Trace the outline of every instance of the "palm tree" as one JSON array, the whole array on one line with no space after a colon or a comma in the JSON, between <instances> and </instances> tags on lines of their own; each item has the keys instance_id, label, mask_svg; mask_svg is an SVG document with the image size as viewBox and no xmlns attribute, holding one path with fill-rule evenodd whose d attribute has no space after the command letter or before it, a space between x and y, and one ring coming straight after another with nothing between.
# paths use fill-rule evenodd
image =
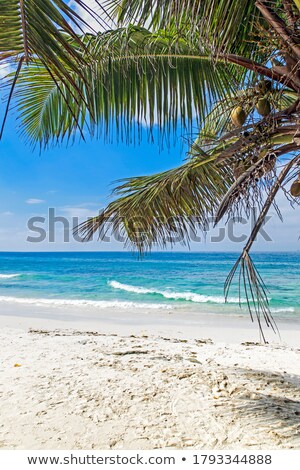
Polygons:
<instances>
[{"instance_id":1,"label":"palm tree","mask_svg":"<svg viewBox=\"0 0 300 470\"><path fill-rule=\"evenodd\" d=\"M300 189L299 169L300 159L299 151L300 140L299 119L300 71L299 0L266 1L228 0L199 1L183 0L106 0L104 4L107 17L117 22L117 27L97 34L74 35L64 30L64 37L72 51L73 66L62 59L65 75L49 69L48 62L35 49L35 60L18 72L12 83L16 87L15 99L20 112L23 132L32 143L39 142L42 147L72 138L87 129L91 134L104 135L109 139L113 133L130 144L141 137L140 124L146 120L150 139L154 139L153 127L158 131L159 144L169 143L179 127L190 136L197 125L198 129L188 153L190 158L182 166L156 175L127 179L115 189L116 198L102 213L80 225L77 229L87 241L97 232L102 236L108 226L123 231L128 241L142 252L157 244L164 247L176 237L188 241L190 230L205 229L212 215L217 223L223 218L248 213L254 205L260 212L248 241L225 282L225 298L237 271L240 290L245 291L251 316L256 315L263 339L262 319L274 329L275 325L270 312L265 286L251 259L250 250L270 208L274 206L281 215L274 199L281 188L292 203L299 203ZM80 72L74 69L75 55L80 57Z\"/></svg>"}]
</instances>

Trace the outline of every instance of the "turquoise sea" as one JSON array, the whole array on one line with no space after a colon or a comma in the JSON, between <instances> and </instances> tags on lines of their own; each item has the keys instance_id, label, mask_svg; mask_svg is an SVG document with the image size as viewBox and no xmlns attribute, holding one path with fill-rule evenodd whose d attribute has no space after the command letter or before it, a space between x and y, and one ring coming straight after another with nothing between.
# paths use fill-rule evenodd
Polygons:
<instances>
[{"instance_id":1,"label":"turquoise sea","mask_svg":"<svg viewBox=\"0 0 300 470\"><path fill-rule=\"evenodd\" d=\"M147 255L141 260L134 254L126 252L116 252L106 253L100 252L76 253L0 253L0 306L9 303L55 306L60 305L75 305L96 308L129 309L142 308L168 310L180 309L184 313L188 309L202 313L248 314L245 306L239 309L237 283L233 285L228 304L224 305L223 288L224 280L239 254L227 253L154 253ZM300 319L300 252L295 253L262 253L253 255L253 259L269 290L270 306L275 317Z\"/></svg>"}]
</instances>

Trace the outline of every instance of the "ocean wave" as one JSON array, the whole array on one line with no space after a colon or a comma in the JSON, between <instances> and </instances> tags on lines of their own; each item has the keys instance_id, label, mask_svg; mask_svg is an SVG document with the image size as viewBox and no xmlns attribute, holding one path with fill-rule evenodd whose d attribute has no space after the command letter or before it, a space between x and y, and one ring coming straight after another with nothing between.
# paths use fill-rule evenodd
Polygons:
<instances>
[{"instance_id":1,"label":"ocean wave","mask_svg":"<svg viewBox=\"0 0 300 470\"><path fill-rule=\"evenodd\" d=\"M175 292L162 290L149 289L141 287L124 284L113 280L108 282L108 283L112 288L138 294L155 294L160 295L167 299L179 300L183 300L190 301L196 303L225 303L225 300L223 296L211 296L199 294L191 292ZM241 299L240 301L238 297L229 297L227 300L228 303L245 303L247 299Z\"/></svg>"},{"instance_id":2,"label":"ocean wave","mask_svg":"<svg viewBox=\"0 0 300 470\"><path fill-rule=\"evenodd\" d=\"M153 309L157 310L162 309L170 310L174 307L166 304L161 304L141 303L137 302L115 301L101 301L82 299L56 299L34 298L24 298L4 296L0 296L0 302L12 303L19 304L25 304L39 306L45 306L62 307L66 306L83 307L90 307L102 309L105 308L133 309Z\"/></svg>"},{"instance_id":3,"label":"ocean wave","mask_svg":"<svg viewBox=\"0 0 300 470\"><path fill-rule=\"evenodd\" d=\"M284 307L280 308L271 308L271 312L274 313L293 313L295 312L295 308L291 307Z\"/></svg>"},{"instance_id":4,"label":"ocean wave","mask_svg":"<svg viewBox=\"0 0 300 470\"><path fill-rule=\"evenodd\" d=\"M20 276L20 274L0 274L0 279L7 279L14 278Z\"/></svg>"}]
</instances>

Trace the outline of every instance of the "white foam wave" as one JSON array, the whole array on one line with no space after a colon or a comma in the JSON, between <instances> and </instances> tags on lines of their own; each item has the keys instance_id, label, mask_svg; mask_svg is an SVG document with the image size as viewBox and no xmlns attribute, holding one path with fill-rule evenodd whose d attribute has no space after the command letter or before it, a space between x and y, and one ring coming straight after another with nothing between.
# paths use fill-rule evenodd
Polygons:
<instances>
[{"instance_id":1,"label":"white foam wave","mask_svg":"<svg viewBox=\"0 0 300 470\"><path fill-rule=\"evenodd\" d=\"M141 303L137 302L115 301L99 301L80 299L56 299L34 298L24 298L4 296L0 296L0 302L12 303L19 304L25 304L39 306L45 306L62 307L66 306L83 307L90 307L102 309L107 308L132 309L164 309L168 310L172 309L172 306L165 304L161 304Z\"/></svg>"},{"instance_id":2,"label":"white foam wave","mask_svg":"<svg viewBox=\"0 0 300 470\"><path fill-rule=\"evenodd\" d=\"M7 279L14 278L20 276L20 274L0 274L0 279Z\"/></svg>"},{"instance_id":3,"label":"white foam wave","mask_svg":"<svg viewBox=\"0 0 300 470\"><path fill-rule=\"evenodd\" d=\"M271 312L274 313L294 313L295 311L296 310L292 307L285 307L287 308L281 307L283 308L271 308Z\"/></svg>"},{"instance_id":4,"label":"white foam wave","mask_svg":"<svg viewBox=\"0 0 300 470\"><path fill-rule=\"evenodd\" d=\"M122 290L129 292L140 294L157 294L162 296L167 299L184 300L193 302L198 303L225 303L225 300L223 296L211 296L205 295L189 292L181 292L163 291L124 284L113 280L108 282L108 283L112 288ZM229 297L227 300L228 303L239 303L239 298L235 297ZM241 303L245 303L247 301L245 299L241 299Z\"/></svg>"}]
</instances>

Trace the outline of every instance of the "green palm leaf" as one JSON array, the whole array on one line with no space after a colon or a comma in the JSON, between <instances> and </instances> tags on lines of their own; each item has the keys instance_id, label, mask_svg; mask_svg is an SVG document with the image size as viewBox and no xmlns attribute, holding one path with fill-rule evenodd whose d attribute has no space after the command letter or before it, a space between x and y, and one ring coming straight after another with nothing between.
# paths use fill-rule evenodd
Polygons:
<instances>
[{"instance_id":1,"label":"green palm leaf","mask_svg":"<svg viewBox=\"0 0 300 470\"><path fill-rule=\"evenodd\" d=\"M73 28L82 29L83 25L88 26L86 22L75 10L70 7L66 1L58 0L1 0L0 5L0 23L1 27L0 36L0 60L17 59L23 54L27 63L37 57L46 65L57 71L63 71L63 64L79 73L79 66L83 64L82 57L78 50L71 45L68 36L72 37L73 41L82 47L83 43ZM77 5L93 14L87 4L82 0L73 0Z\"/></svg>"},{"instance_id":2,"label":"green palm leaf","mask_svg":"<svg viewBox=\"0 0 300 470\"><path fill-rule=\"evenodd\" d=\"M170 29L174 27L187 35L191 41L201 44L205 43L210 49L212 53L217 54L224 51L244 55L251 53L251 59L255 58L253 53L259 49L255 43L256 35L256 23L264 24L261 14L255 6L255 2L244 0L235 1L229 0L171 0L167 2L163 0L105 0L105 6L116 19L122 24L137 23L143 26L150 25L151 29Z\"/></svg>"},{"instance_id":3,"label":"green palm leaf","mask_svg":"<svg viewBox=\"0 0 300 470\"><path fill-rule=\"evenodd\" d=\"M164 32L153 34L143 28L132 26L96 35L88 35L82 39L94 60L90 65L82 68L81 73L84 78L71 72L76 86L80 91L79 96L72 97L68 86L54 74L51 76L41 62L36 62L21 73L16 95L22 121L23 132L27 134L31 142L39 142L43 145L63 139L66 135L71 138L78 129L83 133L84 126L89 126L89 132L103 133L109 137L116 135L128 142L132 141L132 136L139 126L146 125L150 137L154 126L158 129L161 141L166 140L176 131L178 125L187 132L191 132L192 126L203 121L212 104L234 90L239 67L227 65L223 60L214 65L204 52L200 55L184 41L174 44L173 39Z\"/></svg>"},{"instance_id":4,"label":"green palm leaf","mask_svg":"<svg viewBox=\"0 0 300 470\"><path fill-rule=\"evenodd\" d=\"M73 9L69 6L68 2L60 0L0 0L0 65L17 67L17 72L11 86L10 100L21 69L24 65L34 64L37 59L47 69L49 74L65 85L74 96L80 94L80 90L73 75L80 76L83 81L85 78L81 71L88 61L88 53L82 54L86 49L81 39L74 29L81 31L83 26L88 26L84 19ZM83 0L73 0L75 4L97 18L97 17ZM4 122L6 118L9 105L8 101Z\"/></svg>"}]
</instances>

